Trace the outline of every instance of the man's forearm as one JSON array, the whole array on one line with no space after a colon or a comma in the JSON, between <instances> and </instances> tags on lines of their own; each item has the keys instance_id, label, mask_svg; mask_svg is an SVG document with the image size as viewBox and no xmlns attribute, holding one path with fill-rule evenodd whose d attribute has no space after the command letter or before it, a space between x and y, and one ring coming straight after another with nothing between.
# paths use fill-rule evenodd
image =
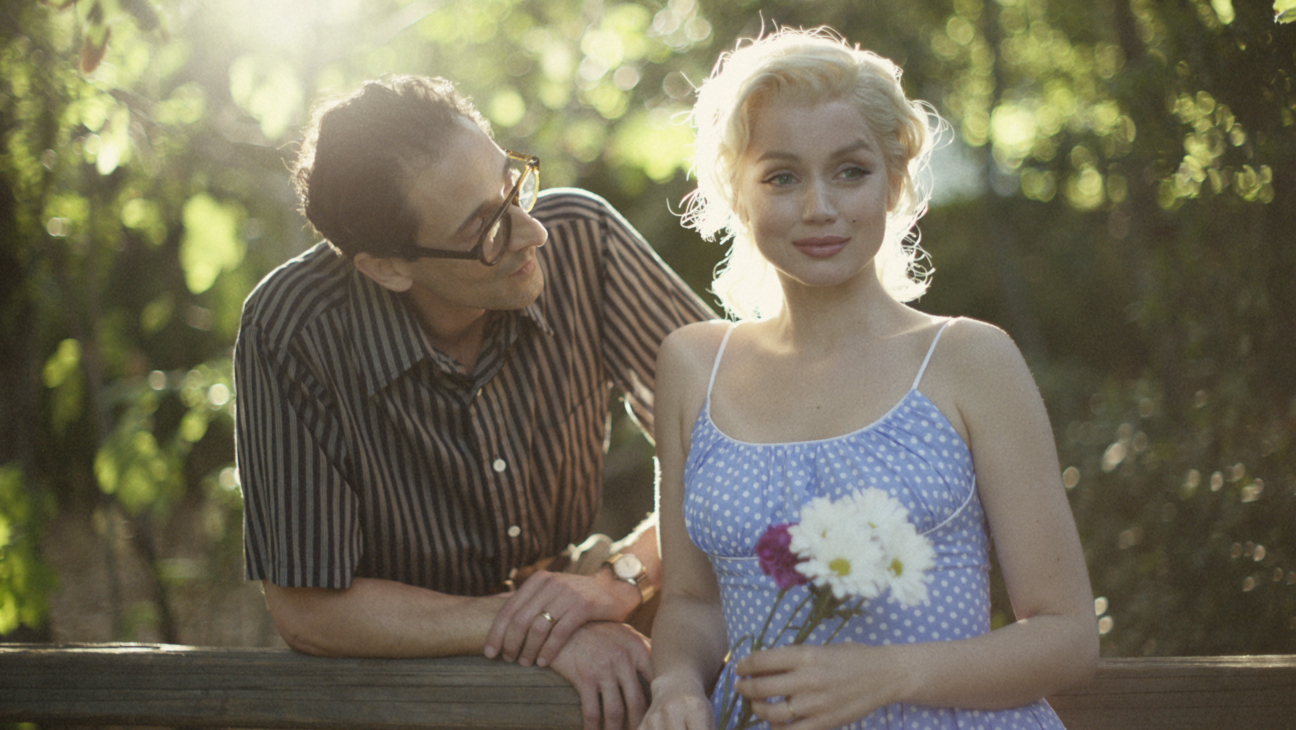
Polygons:
<instances>
[{"instance_id":1,"label":"man's forearm","mask_svg":"<svg viewBox=\"0 0 1296 730\"><path fill-rule=\"evenodd\" d=\"M662 573L660 561L660 553L657 530L657 516L654 512L642 522L628 535L613 545L614 552L626 552L633 553L643 565L655 592L659 592L662 585Z\"/></svg>"},{"instance_id":2,"label":"man's forearm","mask_svg":"<svg viewBox=\"0 0 1296 730\"><path fill-rule=\"evenodd\" d=\"M356 578L348 589L285 588L263 581L267 606L280 633L291 648L304 653L326 656L413 657L481 654L494 616L506 600L505 596L473 597L454 596L387 580Z\"/></svg>"}]
</instances>

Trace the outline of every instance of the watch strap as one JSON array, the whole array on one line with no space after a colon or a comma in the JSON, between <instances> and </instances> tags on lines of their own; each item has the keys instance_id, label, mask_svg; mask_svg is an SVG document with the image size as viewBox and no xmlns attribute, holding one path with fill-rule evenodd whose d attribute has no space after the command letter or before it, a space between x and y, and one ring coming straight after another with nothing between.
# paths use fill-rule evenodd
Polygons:
<instances>
[{"instance_id":1,"label":"watch strap","mask_svg":"<svg viewBox=\"0 0 1296 730\"><path fill-rule=\"evenodd\" d=\"M627 555L619 552L610 556L605 564L609 566L615 579L631 584L640 592L641 605L649 601L655 593L655 587L649 578L646 567L640 562L640 569L636 575L627 577L623 576L618 572L616 564Z\"/></svg>"}]
</instances>

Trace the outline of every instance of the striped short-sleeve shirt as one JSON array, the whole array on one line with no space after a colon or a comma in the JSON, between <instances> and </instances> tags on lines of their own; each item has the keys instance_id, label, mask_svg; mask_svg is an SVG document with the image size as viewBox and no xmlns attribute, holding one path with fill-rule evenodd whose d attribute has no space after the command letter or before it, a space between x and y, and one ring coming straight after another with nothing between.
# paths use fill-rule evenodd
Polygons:
<instances>
[{"instance_id":1,"label":"striped short-sleeve shirt","mask_svg":"<svg viewBox=\"0 0 1296 730\"><path fill-rule=\"evenodd\" d=\"M521 311L493 313L474 373L431 346L401 297L377 285L323 243L278 268L261 282L246 302L235 354L237 464L245 501L246 577L289 587L345 588L358 576L388 579L462 596L499 592L512 569L557 553L588 535L600 504L603 460L612 385L620 387L641 425L651 435L655 358L662 338L683 324L715 316L627 222L603 200L581 190L546 190L531 214L547 228L550 241L536 252L547 282L539 299Z\"/></svg>"}]
</instances>

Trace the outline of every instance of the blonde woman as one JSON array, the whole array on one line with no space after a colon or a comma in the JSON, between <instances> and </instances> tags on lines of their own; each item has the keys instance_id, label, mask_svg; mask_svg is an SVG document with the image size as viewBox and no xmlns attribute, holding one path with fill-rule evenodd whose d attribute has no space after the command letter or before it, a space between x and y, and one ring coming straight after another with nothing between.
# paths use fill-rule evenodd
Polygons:
<instances>
[{"instance_id":1,"label":"blonde woman","mask_svg":"<svg viewBox=\"0 0 1296 730\"><path fill-rule=\"evenodd\" d=\"M930 152L934 113L905 97L894 64L846 43L828 31L784 31L739 45L700 88L695 110L697 187L684 220L706 237L731 236L731 252L714 285L734 321L690 325L669 336L659 355L658 442L664 597L654 628L653 702L641 728L711 728L736 693L758 723L796 728L1060 728L1060 721L1041 697L1089 677L1097 661L1097 634L1086 566L1060 477L1048 417L1023 358L1007 334L983 322L933 317L907 305L928 286L912 229L927 202L917 178ZM828 643L829 627L814 632L804 646L779 646L754 653L741 638L759 631L779 593L753 553L767 526L795 521L802 507L816 497L842 498L867 487L877 487L900 501L936 551L925 604L905 609L884 592ZM990 631L988 551L991 534L1017 621ZM798 586L784 601L796 605Z\"/></svg>"}]
</instances>

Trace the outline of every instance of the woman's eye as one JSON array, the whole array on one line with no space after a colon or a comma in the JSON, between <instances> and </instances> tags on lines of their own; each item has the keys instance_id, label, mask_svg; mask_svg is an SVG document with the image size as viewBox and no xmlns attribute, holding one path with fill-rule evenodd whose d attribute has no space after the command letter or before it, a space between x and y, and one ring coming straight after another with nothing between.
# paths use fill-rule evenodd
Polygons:
<instances>
[{"instance_id":1,"label":"woman's eye","mask_svg":"<svg viewBox=\"0 0 1296 730\"><path fill-rule=\"evenodd\" d=\"M776 186L782 186L789 185L795 182L795 177L790 173L778 173L767 178L767 182Z\"/></svg>"},{"instance_id":2,"label":"woman's eye","mask_svg":"<svg viewBox=\"0 0 1296 730\"><path fill-rule=\"evenodd\" d=\"M853 166L847 168L842 171L841 175L844 179L851 180L860 180L868 174L868 170L857 166Z\"/></svg>"}]
</instances>

